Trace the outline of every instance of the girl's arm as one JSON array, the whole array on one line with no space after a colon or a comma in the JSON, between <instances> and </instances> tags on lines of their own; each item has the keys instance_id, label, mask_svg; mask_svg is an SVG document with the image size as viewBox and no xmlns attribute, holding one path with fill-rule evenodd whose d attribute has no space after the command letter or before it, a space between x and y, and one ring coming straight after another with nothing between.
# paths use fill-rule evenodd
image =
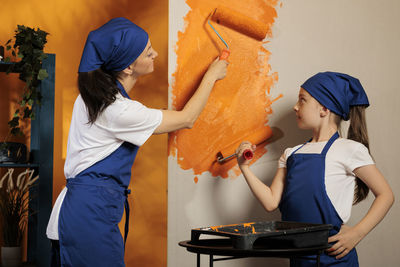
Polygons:
<instances>
[{"instance_id":1,"label":"girl's arm","mask_svg":"<svg viewBox=\"0 0 400 267\"><path fill-rule=\"evenodd\" d=\"M270 212L275 210L278 206L280 202L283 193L285 182L286 172L286 168L278 168L274 178L270 187L269 187L256 177L249 167L250 160L245 160L243 157L243 150L248 149L255 150L255 146L253 146L248 142L243 142L239 147L237 151L237 157L239 166L244 177L252 192L266 210Z\"/></svg>"},{"instance_id":2,"label":"girl's arm","mask_svg":"<svg viewBox=\"0 0 400 267\"><path fill-rule=\"evenodd\" d=\"M328 242L336 242L328 251L330 255L336 255L337 260L343 257L363 239L385 216L394 202L394 196L392 190L383 176L376 166L377 165L368 165L357 168L353 171L355 175L361 179L370 189L374 195L375 199L372 204L366 215L353 227L343 226L339 233L329 238Z\"/></svg>"},{"instance_id":3,"label":"girl's arm","mask_svg":"<svg viewBox=\"0 0 400 267\"><path fill-rule=\"evenodd\" d=\"M166 110L162 110L163 114L163 118L161 123L154 132L154 134L159 134L166 133L181 129L188 128L192 128L195 122L205 106L207 102L209 96L216 81L222 79L226 76L226 71L228 63L227 61L221 60L216 59L210 66L204 76L198 88L194 94L189 100L181 111Z\"/></svg>"}]
</instances>

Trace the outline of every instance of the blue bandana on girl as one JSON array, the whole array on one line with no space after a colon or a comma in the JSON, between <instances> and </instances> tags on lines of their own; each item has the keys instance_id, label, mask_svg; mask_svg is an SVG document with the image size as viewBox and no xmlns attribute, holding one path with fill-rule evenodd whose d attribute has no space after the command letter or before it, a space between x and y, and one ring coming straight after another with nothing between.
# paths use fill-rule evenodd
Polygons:
<instances>
[{"instance_id":1,"label":"blue bandana on girl","mask_svg":"<svg viewBox=\"0 0 400 267\"><path fill-rule=\"evenodd\" d=\"M107 70L116 71L120 71L124 69L137 59L138 56L142 53L148 42L148 35L144 30L127 19L122 17L112 19L101 27L89 33L82 56L78 72L88 72L103 67Z\"/></svg>"},{"instance_id":2,"label":"blue bandana on girl","mask_svg":"<svg viewBox=\"0 0 400 267\"><path fill-rule=\"evenodd\" d=\"M331 111L340 116L345 120L349 119L350 106L362 105L369 106L368 98L359 80L349 75L335 72L321 72L308 79L301 87L304 89L320 103Z\"/></svg>"}]
</instances>

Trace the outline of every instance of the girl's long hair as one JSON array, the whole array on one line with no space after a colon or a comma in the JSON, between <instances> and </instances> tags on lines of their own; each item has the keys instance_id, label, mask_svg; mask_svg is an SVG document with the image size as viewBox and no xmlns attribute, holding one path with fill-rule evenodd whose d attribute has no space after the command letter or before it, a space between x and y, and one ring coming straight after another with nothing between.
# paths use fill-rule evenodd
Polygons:
<instances>
[{"instance_id":1,"label":"girl's long hair","mask_svg":"<svg viewBox=\"0 0 400 267\"><path fill-rule=\"evenodd\" d=\"M369 141L366 122L365 112L366 106L359 105L361 106L352 106L350 109L350 115L349 113L350 120L350 124L348 130L347 138L361 143L365 145L369 150ZM356 185L354 195L353 205L357 204L363 200L367 197L369 192L369 188L360 178L356 177Z\"/></svg>"},{"instance_id":2,"label":"girl's long hair","mask_svg":"<svg viewBox=\"0 0 400 267\"><path fill-rule=\"evenodd\" d=\"M104 70L101 68L98 69L93 71L87 72L82 72L78 74L78 85L79 91L84 102L87 108L89 121L88 123L93 124L104 109L114 102L116 99L116 94L120 91L116 83L119 72L112 72Z\"/></svg>"}]
</instances>

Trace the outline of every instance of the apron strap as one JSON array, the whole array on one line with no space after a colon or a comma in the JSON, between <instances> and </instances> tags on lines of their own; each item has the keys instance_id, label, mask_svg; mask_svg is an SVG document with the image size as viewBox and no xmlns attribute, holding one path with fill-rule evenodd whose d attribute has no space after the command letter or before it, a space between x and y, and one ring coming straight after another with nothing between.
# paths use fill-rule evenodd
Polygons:
<instances>
[{"instance_id":1,"label":"apron strap","mask_svg":"<svg viewBox=\"0 0 400 267\"><path fill-rule=\"evenodd\" d=\"M290 154L292 155L295 154L295 153L308 143L313 139L311 138L310 140L304 143L300 146L294 151Z\"/></svg>"},{"instance_id":2,"label":"apron strap","mask_svg":"<svg viewBox=\"0 0 400 267\"><path fill-rule=\"evenodd\" d=\"M124 202L126 216L125 217L124 237L124 249L126 245L126 242L128 236L129 230L129 224L130 208L128 199L128 195L132 192L131 191L130 189L126 189L125 192L125 204Z\"/></svg>"},{"instance_id":3,"label":"apron strap","mask_svg":"<svg viewBox=\"0 0 400 267\"><path fill-rule=\"evenodd\" d=\"M339 139L339 135L337 131L329 140L325 146L322 152L321 151L321 155L326 155L329 149L333 143L338 137Z\"/></svg>"},{"instance_id":4,"label":"apron strap","mask_svg":"<svg viewBox=\"0 0 400 267\"><path fill-rule=\"evenodd\" d=\"M321 153L321 155L323 155L325 156L327 152L333 143L339 136L338 132L336 132L329 140L323 149ZM292 152L290 156L293 155L304 146L312 140L312 137L311 139L300 146L294 151Z\"/></svg>"}]
</instances>

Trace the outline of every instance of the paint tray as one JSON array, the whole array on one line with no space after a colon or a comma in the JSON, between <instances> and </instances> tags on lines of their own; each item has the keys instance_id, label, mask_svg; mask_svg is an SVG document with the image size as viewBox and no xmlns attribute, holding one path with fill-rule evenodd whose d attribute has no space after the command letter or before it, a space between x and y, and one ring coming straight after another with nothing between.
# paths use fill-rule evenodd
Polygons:
<instances>
[{"instance_id":1,"label":"paint tray","mask_svg":"<svg viewBox=\"0 0 400 267\"><path fill-rule=\"evenodd\" d=\"M228 225L214 226L192 229L191 234L191 240L193 243L199 241L200 235L222 236L231 240L233 248L238 249L245 249L243 250L262 248L281 249L302 248L324 246L328 245L329 230L333 227L329 224L315 224L294 222L276 221L266 221L264 222L256 222Z\"/></svg>"}]
</instances>

